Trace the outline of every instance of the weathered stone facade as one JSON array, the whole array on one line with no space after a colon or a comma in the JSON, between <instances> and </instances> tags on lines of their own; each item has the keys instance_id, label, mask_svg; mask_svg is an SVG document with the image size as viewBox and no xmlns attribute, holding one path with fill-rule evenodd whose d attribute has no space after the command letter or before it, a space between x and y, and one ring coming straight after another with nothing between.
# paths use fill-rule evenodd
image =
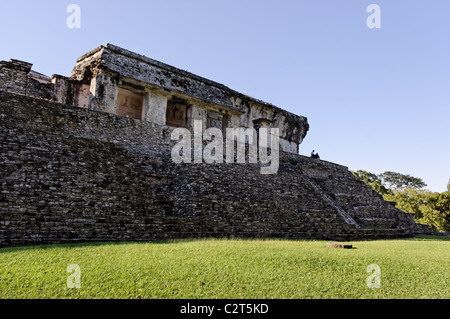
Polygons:
<instances>
[{"instance_id":1,"label":"weathered stone facade","mask_svg":"<svg viewBox=\"0 0 450 319\"><path fill-rule=\"evenodd\" d=\"M36 79L30 74L32 64L15 60L8 62L2 61L0 65L0 85L3 90L51 100L61 103L101 111L151 122L157 125L167 125L192 129L195 120L201 120L205 128L210 127L213 120L215 126L223 129L235 127L254 128L261 122L270 123L270 127L280 128L280 148L287 152L298 153L298 148L309 130L307 119L288 112L265 102L252 98L220 84L113 45L109 44L99 47L79 58L69 78L59 75L54 75L50 78ZM178 105L175 114L173 107L174 103Z\"/></svg>"},{"instance_id":2,"label":"weathered stone facade","mask_svg":"<svg viewBox=\"0 0 450 319\"><path fill-rule=\"evenodd\" d=\"M429 231L414 222L412 215L403 212L386 202L368 186L356 180L346 167L294 154L309 129L306 118L294 115L260 101L244 96L221 85L108 44L80 58L70 78L55 75L50 79L31 70L31 64L14 60L1 63L0 74L0 246L66 242L146 240L209 237L256 237L311 238L339 240L393 238L406 237ZM193 119L203 120L205 127L253 127L263 125L279 128L282 135L279 174L261 175L259 164L174 164L169 154L175 142L169 138L174 127L190 127Z\"/></svg>"}]
</instances>

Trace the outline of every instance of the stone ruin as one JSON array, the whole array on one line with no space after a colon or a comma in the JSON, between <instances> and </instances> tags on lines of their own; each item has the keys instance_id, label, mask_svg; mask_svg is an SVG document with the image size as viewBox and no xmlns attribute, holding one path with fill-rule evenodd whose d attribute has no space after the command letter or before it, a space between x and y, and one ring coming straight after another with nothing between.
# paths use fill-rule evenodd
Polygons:
<instances>
[{"instance_id":1,"label":"stone ruin","mask_svg":"<svg viewBox=\"0 0 450 319\"><path fill-rule=\"evenodd\" d=\"M298 238L340 240L364 240L409 237L430 232L427 226L415 223L412 215L396 209L393 203L387 202L370 187L355 179L347 167L325 161L299 155L298 150L309 129L307 118L293 114L275 106L235 91L223 85L107 43L80 57L70 77L55 75L48 77L32 70L32 64L12 59L0 63L0 246L9 246L73 242L106 241L143 241L182 238ZM201 121L204 128L252 128L256 131L262 127L278 128L280 135L280 161L278 174L261 175L257 164L248 163L242 164L175 164L171 159L171 150L176 141L171 141L171 132L176 128L193 129L194 121Z\"/></svg>"}]
</instances>

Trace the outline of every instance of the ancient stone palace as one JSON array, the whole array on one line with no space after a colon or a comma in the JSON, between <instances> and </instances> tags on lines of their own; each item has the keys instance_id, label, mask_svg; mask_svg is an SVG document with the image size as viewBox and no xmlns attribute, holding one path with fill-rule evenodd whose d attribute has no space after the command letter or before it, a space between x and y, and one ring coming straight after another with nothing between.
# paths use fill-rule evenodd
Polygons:
<instances>
[{"instance_id":1,"label":"ancient stone palace","mask_svg":"<svg viewBox=\"0 0 450 319\"><path fill-rule=\"evenodd\" d=\"M0 246L6 246L72 242L105 241L141 241L183 238L218 237L266 238L270 237L345 240L411 237L416 234L429 232L428 227L414 223L413 216L397 209L364 183L357 181L345 166L299 155L298 150L309 129L307 118L293 114L273 105L242 94L223 85L107 43L79 58L70 76L53 75L49 77L33 70L31 63L12 59L0 63ZM276 174L260 174L260 165L253 163L174 163L170 154L176 142L170 135L177 127L192 130L199 121L205 129L214 128L224 132L228 128L254 129L256 135L261 128L277 128L279 133L279 168ZM256 138L246 142L258 143Z\"/></svg>"}]
</instances>

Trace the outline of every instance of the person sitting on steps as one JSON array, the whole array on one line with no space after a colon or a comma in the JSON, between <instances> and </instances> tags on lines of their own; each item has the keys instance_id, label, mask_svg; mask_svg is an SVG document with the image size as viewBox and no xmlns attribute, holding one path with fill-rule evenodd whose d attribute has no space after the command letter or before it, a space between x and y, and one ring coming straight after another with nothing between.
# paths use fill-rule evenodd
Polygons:
<instances>
[{"instance_id":1,"label":"person sitting on steps","mask_svg":"<svg viewBox=\"0 0 450 319\"><path fill-rule=\"evenodd\" d=\"M318 153L317 152L316 154L314 149L311 153L311 157L313 158L320 159L320 157Z\"/></svg>"}]
</instances>

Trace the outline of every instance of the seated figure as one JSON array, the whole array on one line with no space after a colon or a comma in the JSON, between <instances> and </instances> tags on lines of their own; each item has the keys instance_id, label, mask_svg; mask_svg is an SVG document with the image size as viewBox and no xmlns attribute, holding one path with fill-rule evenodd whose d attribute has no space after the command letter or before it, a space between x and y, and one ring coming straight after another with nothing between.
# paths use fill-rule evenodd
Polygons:
<instances>
[{"instance_id":1,"label":"seated figure","mask_svg":"<svg viewBox=\"0 0 450 319\"><path fill-rule=\"evenodd\" d=\"M314 149L311 153L311 157L313 158L320 159L320 157L318 153L317 152L316 154Z\"/></svg>"}]
</instances>

